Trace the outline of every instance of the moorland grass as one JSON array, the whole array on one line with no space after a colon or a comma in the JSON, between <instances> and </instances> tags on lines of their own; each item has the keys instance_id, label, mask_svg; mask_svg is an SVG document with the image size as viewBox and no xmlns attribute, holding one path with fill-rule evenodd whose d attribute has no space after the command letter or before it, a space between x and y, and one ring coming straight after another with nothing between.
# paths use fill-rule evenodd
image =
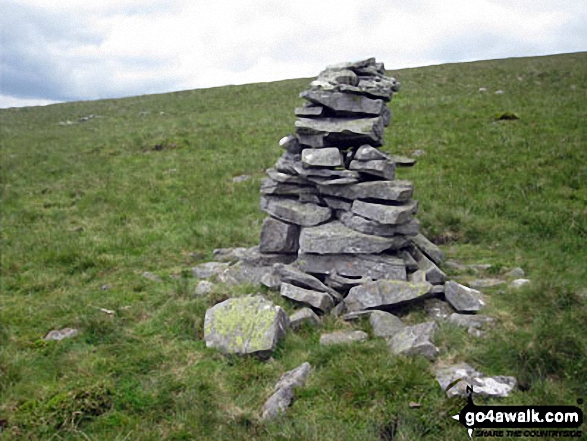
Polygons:
<instances>
[{"instance_id":1,"label":"moorland grass","mask_svg":"<svg viewBox=\"0 0 587 441\"><path fill-rule=\"evenodd\" d=\"M58 104L45 107L0 110L2 202L2 246L0 330L0 416L3 439L149 440L153 439L466 440L465 430L449 417L464 406L461 399L448 399L436 384L426 360L391 356L382 339L344 347L323 347L318 344L320 331L312 328L289 333L270 361L224 357L205 347L202 327L206 309L225 298L259 292L258 286L218 287L208 296L194 297L189 267L211 259L213 248L256 245L264 215L258 206L260 181L281 153L276 141L293 129L293 110L310 78L110 100ZM441 245L447 256L465 263L491 263L496 274L518 265L525 269L532 285L515 291L501 288L487 290L487 314L498 318L498 325L482 340L445 324L437 340L444 361L466 361L490 375L516 375L521 388L508 398L490 401L503 404L573 404L587 396L587 246L587 53L454 64L391 71L403 84L390 106L394 115L383 150L404 155L423 150L416 167L399 171L400 178L414 180L424 232ZM315 369L286 415L270 423L260 422L260 410L280 374L308 360ZM49 330L66 327L79 328L79 336L56 343L42 340ZM322 329L341 329L351 325L328 317ZM271 292L262 292L291 313L295 307ZM146 270L162 277L161 283L141 277ZM253 179L236 184L231 177L248 173ZM370 332L367 321L352 325ZM410 401L420 402L421 408L409 408ZM94 118L82 123L78 119L92 114ZM507 112L519 119L500 118Z\"/></svg>"}]
</instances>

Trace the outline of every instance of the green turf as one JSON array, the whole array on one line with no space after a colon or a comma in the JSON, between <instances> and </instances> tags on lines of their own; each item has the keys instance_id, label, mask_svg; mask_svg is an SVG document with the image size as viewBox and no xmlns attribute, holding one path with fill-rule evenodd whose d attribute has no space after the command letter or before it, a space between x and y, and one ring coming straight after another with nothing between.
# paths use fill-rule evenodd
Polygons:
<instances>
[{"instance_id":1,"label":"green turf","mask_svg":"<svg viewBox=\"0 0 587 441\"><path fill-rule=\"evenodd\" d=\"M447 399L434 380L427 360L392 356L381 339L345 347L320 347L319 331L308 328L289 333L271 361L226 358L204 346L203 320L206 309L223 298L257 292L257 287L217 288L210 296L193 298L195 283L188 268L211 259L213 248L256 245L264 215L259 209L259 188L265 169L273 165L281 153L277 140L293 130L293 109L303 101L298 96L311 78L111 100L58 104L45 107L0 110L2 202L0 329L0 416L3 439L166 440L194 439L327 440L467 440L464 428L448 417L464 406L463 399ZM416 168L399 171L399 178L414 180L424 233L441 245L448 257L466 263L491 263L497 271L521 265L533 282L519 291L487 289L487 313L500 321L487 339L476 339L458 329L442 325L438 339L442 360L466 361L490 375L516 375L522 388L499 404L576 404L577 398L587 398L587 141L587 52L552 56L443 65L389 72L400 80L403 88L390 104L393 115L383 150L404 156L423 149ZM280 374L308 360L315 369L286 415L269 424L260 421L260 411ZM66 327L79 328L79 336L59 342L44 342L48 330ZM350 325L328 318L323 329L341 329ZM291 312L295 307L271 293L264 293ZM141 277L145 270L162 277L160 283ZM248 174L254 178L235 185L231 177ZM77 119L92 114L96 117L80 124ZM410 409L409 401L421 402L421 408ZM355 326L369 331L366 321ZM98 308L116 311L112 317Z\"/></svg>"}]
</instances>

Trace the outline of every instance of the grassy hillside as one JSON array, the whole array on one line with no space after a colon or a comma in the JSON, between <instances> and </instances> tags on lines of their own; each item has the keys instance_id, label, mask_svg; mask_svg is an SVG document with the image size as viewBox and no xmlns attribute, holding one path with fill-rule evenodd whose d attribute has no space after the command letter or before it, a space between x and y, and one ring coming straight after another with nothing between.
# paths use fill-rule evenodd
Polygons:
<instances>
[{"instance_id":1,"label":"grassy hillside","mask_svg":"<svg viewBox=\"0 0 587 441\"><path fill-rule=\"evenodd\" d=\"M270 362L226 358L204 347L203 322L205 310L223 298L257 292L259 287L217 288L210 296L194 298L190 267L211 259L213 248L256 245L264 215L258 208L260 181L282 152L276 142L294 129L293 110L310 78L111 100L60 104L44 107L0 110L2 189L2 265L0 303L0 421L3 439L158 440L163 439L360 440L467 440L465 429L448 417L463 407L462 399L447 399L436 383L426 360L392 357L381 339L346 347L320 347L318 330L291 331ZM441 245L448 257L466 263L490 263L496 275L502 268L522 266L533 283L527 289L487 289L487 314L500 320L488 338L476 339L459 329L443 325L438 340L442 360L466 361L490 375L515 375L521 389L497 404L576 404L577 398L587 398L587 100L587 53L562 55L435 66L390 72L402 82L402 91L390 102L394 120L386 132L385 151L407 155L422 149L416 168L400 171L400 178L414 180L424 232ZM272 423L259 422L260 410L280 375L306 361L314 366L313 374L286 415ZM47 331L66 327L79 328L79 336L59 342L44 342ZM329 318L322 329L341 329L350 325ZM265 293L291 313L293 306L271 293ZM235 185L231 177L248 173L254 178ZM163 278L160 283L141 276L146 270ZM514 113L519 119L499 120L505 112ZM410 409L409 401L421 402L421 408ZM354 325L369 332L368 322Z\"/></svg>"}]
</instances>

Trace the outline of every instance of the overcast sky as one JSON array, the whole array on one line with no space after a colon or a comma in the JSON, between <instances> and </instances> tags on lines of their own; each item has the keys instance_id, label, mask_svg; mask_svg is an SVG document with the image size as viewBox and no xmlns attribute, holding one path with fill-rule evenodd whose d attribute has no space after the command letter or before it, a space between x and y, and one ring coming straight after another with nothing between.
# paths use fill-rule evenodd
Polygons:
<instances>
[{"instance_id":1,"label":"overcast sky","mask_svg":"<svg viewBox=\"0 0 587 441\"><path fill-rule=\"evenodd\" d=\"M326 65L374 56L390 69L454 62L587 51L587 0L295 0L0 0L1 63L0 72L0 108L68 101L120 97L226 85L316 76Z\"/></svg>"}]
</instances>

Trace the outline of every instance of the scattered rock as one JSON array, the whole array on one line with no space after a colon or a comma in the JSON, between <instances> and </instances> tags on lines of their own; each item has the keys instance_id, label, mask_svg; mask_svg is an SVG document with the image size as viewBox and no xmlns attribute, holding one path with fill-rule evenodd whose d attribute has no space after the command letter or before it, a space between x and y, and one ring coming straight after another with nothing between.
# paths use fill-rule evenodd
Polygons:
<instances>
[{"instance_id":1,"label":"scattered rock","mask_svg":"<svg viewBox=\"0 0 587 441\"><path fill-rule=\"evenodd\" d=\"M386 338L387 339L392 337L405 327L405 324L396 316L387 312L381 311L373 311L370 315L369 320L373 330L373 334L378 337Z\"/></svg>"},{"instance_id":2,"label":"scattered rock","mask_svg":"<svg viewBox=\"0 0 587 441\"><path fill-rule=\"evenodd\" d=\"M207 262L192 268L192 273L195 278L201 279L205 279L222 274L228 267L229 265L228 263L214 262Z\"/></svg>"},{"instance_id":3,"label":"scattered rock","mask_svg":"<svg viewBox=\"0 0 587 441\"><path fill-rule=\"evenodd\" d=\"M514 289L520 288L527 285L531 283L529 279L517 279L513 281L512 281L510 285L511 288L516 288Z\"/></svg>"},{"instance_id":4,"label":"scattered rock","mask_svg":"<svg viewBox=\"0 0 587 441\"><path fill-rule=\"evenodd\" d=\"M320 340L320 345L331 345L344 344L356 342L362 342L368 340L368 334L362 331L355 330L355 331L350 330L348 331L338 331L331 333L321 335Z\"/></svg>"},{"instance_id":5,"label":"scattered rock","mask_svg":"<svg viewBox=\"0 0 587 441\"><path fill-rule=\"evenodd\" d=\"M267 420L271 419L284 412L289 406L294 397L295 388L302 387L306 382L312 367L307 361L296 368L283 374L275 386L273 395L266 401L263 408L262 419Z\"/></svg>"},{"instance_id":6,"label":"scattered rock","mask_svg":"<svg viewBox=\"0 0 587 441\"><path fill-rule=\"evenodd\" d=\"M227 267L222 273L218 275L218 279L221 283L225 283L229 285L237 285L246 283L256 285L260 284L263 277L267 274L272 273L273 269L271 266L257 266L251 265L243 261Z\"/></svg>"},{"instance_id":7,"label":"scattered rock","mask_svg":"<svg viewBox=\"0 0 587 441\"><path fill-rule=\"evenodd\" d=\"M350 290L348 295L344 300L346 307L349 312L357 311L385 306L399 306L415 300L422 300L430 291L432 286L429 282L421 283L413 283L395 280L382 279L377 281L354 287Z\"/></svg>"},{"instance_id":8,"label":"scattered rock","mask_svg":"<svg viewBox=\"0 0 587 441\"><path fill-rule=\"evenodd\" d=\"M417 246L419 250L423 253L432 261L439 266L444 259L444 254L436 245L429 241L426 237L421 234L418 234L412 238L412 242Z\"/></svg>"},{"instance_id":9,"label":"scattered rock","mask_svg":"<svg viewBox=\"0 0 587 441\"><path fill-rule=\"evenodd\" d=\"M195 294L198 295L205 295L211 292L213 287L212 283L206 280L200 280L195 289Z\"/></svg>"},{"instance_id":10,"label":"scattered rock","mask_svg":"<svg viewBox=\"0 0 587 441\"><path fill-rule=\"evenodd\" d=\"M239 176L233 177L232 180L233 183L240 183L248 180L252 178L251 177L250 175L241 175Z\"/></svg>"},{"instance_id":11,"label":"scattered rock","mask_svg":"<svg viewBox=\"0 0 587 441\"><path fill-rule=\"evenodd\" d=\"M296 260L296 255L291 253L262 253L259 246L253 246L255 247L248 248L242 258L242 262L248 265L261 267L272 266L278 263L289 264Z\"/></svg>"},{"instance_id":12,"label":"scattered rock","mask_svg":"<svg viewBox=\"0 0 587 441\"><path fill-rule=\"evenodd\" d=\"M294 285L330 294L333 298L340 299L341 295L336 291L322 283L320 280L313 276L305 273L297 268L290 265L276 264L273 267L274 272L281 278L281 281Z\"/></svg>"},{"instance_id":13,"label":"scattered rock","mask_svg":"<svg viewBox=\"0 0 587 441\"><path fill-rule=\"evenodd\" d=\"M53 330L48 333L43 339L47 341L51 340L58 341L68 338L74 337L80 333L77 329L69 328L65 328L61 330Z\"/></svg>"},{"instance_id":14,"label":"scattered rock","mask_svg":"<svg viewBox=\"0 0 587 441\"><path fill-rule=\"evenodd\" d=\"M101 290L106 291L111 289L111 285L109 284L103 284L100 288Z\"/></svg>"},{"instance_id":15,"label":"scattered rock","mask_svg":"<svg viewBox=\"0 0 587 441\"><path fill-rule=\"evenodd\" d=\"M498 90L494 92L496 93L494 94L500 95L506 93L502 90Z\"/></svg>"},{"instance_id":16,"label":"scattered rock","mask_svg":"<svg viewBox=\"0 0 587 441\"><path fill-rule=\"evenodd\" d=\"M457 312L472 313L479 311L484 305L481 293L478 291L459 284L453 281L447 281L444 286L445 287L444 292L446 299Z\"/></svg>"},{"instance_id":17,"label":"scattered rock","mask_svg":"<svg viewBox=\"0 0 587 441\"><path fill-rule=\"evenodd\" d=\"M441 388L446 392L448 397L460 396L467 397L467 386L472 387L474 395L497 397L507 397L517 384L517 380L513 377L504 376L486 377L480 372L475 370L465 362L453 365L445 366L439 366L435 368L436 378Z\"/></svg>"},{"instance_id":18,"label":"scattered rock","mask_svg":"<svg viewBox=\"0 0 587 441\"><path fill-rule=\"evenodd\" d=\"M217 304L206 311L204 326L204 338L207 347L215 348L226 354L255 355L262 359L268 358L274 351L279 340L284 337L289 324L289 317L281 307L275 305L261 296L253 296L249 297L232 298Z\"/></svg>"},{"instance_id":19,"label":"scattered rock","mask_svg":"<svg viewBox=\"0 0 587 441\"><path fill-rule=\"evenodd\" d=\"M333 306L333 300L331 296L324 292L315 291L294 286L288 283L281 283L281 295L292 300L309 305L323 312L328 312Z\"/></svg>"},{"instance_id":20,"label":"scattered rock","mask_svg":"<svg viewBox=\"0 0 587 441\"><path fill-rule=\"evenodd\" d=\"M504 274L504 277L515 279L523 278L525 275L525 273L523 269L519 267L517 267L509 271Z\"/></svg>"},{"instance_id":21,"label":"scattered rock","mask_svg":"<svg viewBox=\"0 0 587 441\"><path fill-rule=\"evenodd\" d=\"M297 329L306 324L314 326L319 326L321 322L319 317L310 308L304 307L294 313L290 317L290 327L293 329Z\"/></svg>"},{"instance_id":22,"label":"scattered rock","mask_svg":"<svg viewBox=\"0 0 587 441\"><path fill-rule=\"evenodd\" d=\"M435 322L427 322L416 325L404 327L391 338L389 344L392 353L396 355L407 355L405 356L421 355L432 361L437 356L439 349L433 343L435 333L438 328Z\"/></svg>"},{"instance_id":23,"label":"scattered rock","mask_svg":"<svg viewBox=\"0 0 587 441\"><path fill-rule=\"evenodd\" d=\"M471 288L476 289L492 288L506 284L506 282L499 279L490 278L486 279L477 279L470 282L468 284Z\"/></svg>"},{"instance_id":24,"label":"scattered rock","mask_svg":"<svg viewBox=\"0 0 587 441\"><path fill-rule=\"evenodd\" d=\"M153 281L160 282L163 280L158 276L150 272L146 271L142 273L142 277L146 278Z\"/></svg>"},{"instance_id":25,"label":"scattered rock","mask_svg":"<svg viewBox=\"0 0 587 441\"><path fill-rule=\"evenodd\" d=\"M235 262L243 259L247 251L247 249L243 247L237 247L235 248L221 248L213 250L213 254L215 259L220 262Z\"/></svg>"},{"instance_id":26,"label":"scattered rock","mask_svg":"<svg viewBox=\"0 0 587 441\"><path fill-rule=\"evenodd\" d=\"M466 314L452 313L448 319L449 322L456 325L461 327L465 327L469 329L475 329L480 330L493 325L495 323L495 319L484 315L470 314Z\"/></svg>"}]
</instances>

